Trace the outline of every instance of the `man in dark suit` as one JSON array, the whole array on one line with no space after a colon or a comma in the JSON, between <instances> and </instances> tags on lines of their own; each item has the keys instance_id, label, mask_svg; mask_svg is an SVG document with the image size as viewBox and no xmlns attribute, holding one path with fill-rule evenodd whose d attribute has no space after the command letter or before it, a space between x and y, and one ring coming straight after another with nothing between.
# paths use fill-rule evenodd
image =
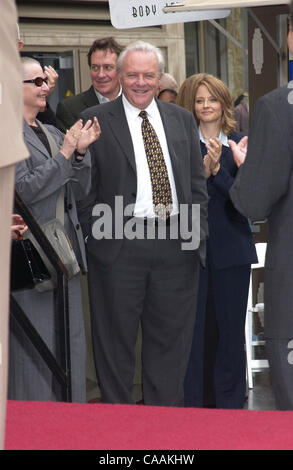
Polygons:
<instances>
[{"instance_id":1,"label":"man in dark suit","mask_svg":"<svg viewBox=\"0 0 293 470\"><path fill-rule=\"evenodd\" d=\"M122 46L117 43L113 37L95 40L88 53L88 61L92 85L88 90L77 95L63 100L58 104L56 112L57 122L57 127L63 132L70 128L76 121L83 110L87 108L107 101L111 101L119 95L120 89L120 84L118 75L116 69L116 65L119 54L122 50Z\"/></svg>"},{"instance_id":2,"label":"man in dark suit","mask_svg":"<svg viewBox=\"0 0 293 470\"><path fill-rule=\"evenodd\" d=\"M132 403L132 390L136 340L140 320L142 329L143 403L150 405L183 406L183 383L190 350L195 316L199 263L205 260L204 240L207 234L207 209L208 199L197 130L191 113L172 104L157 101L155 97L164 62L159 49L147 43L139 42L126 48L120 55L117 65L122 87L122 95L112 102L97 106L83 112L83 119L98 117L101 129L100 143L91 147L93 172L91 193L81 211L81 220L84 232L88 235L87 250L89 266L89 282L94 352L103 402L118 403ZM186 247L176 231L172 233L180 214L180 236L188 239L182 223L187 218L199 230L199 220L191 220L192 211L200 205L200 231L197 242ZM160 169L155 177L152 165L157 157L160 162ZM160 224L165 225L166 232L163 237L159 236ZM146 125L151 134L146 136ZM158 193L163 200L157 201Z\"/></svg>"},{"instance_id":3,"label":"man in dark suit","mask_svg":"<svg viewBox=\"0 0 293 470\"><path fill-rule=\"evenodd\" d=\"M250 128L249 143L247 150L247 139L241 141L238 145L230 143L236 163L240 166L236 180L230 192L233 201L237 209L252 220L260 220L267 219L269 230L265 266L264 298L265 308L265 332L267 353L270 367L272 383L278 409L285 410L293 410L293 316L292 312L293 296L293 222L293 175L292 171L293 163L293 100L292 81L287 86L277 89L260 98L257 102ZM293 54L293 1L291 1L290 10L290 29L288 35L288 48Z\"/></svg>"}]
</instances>

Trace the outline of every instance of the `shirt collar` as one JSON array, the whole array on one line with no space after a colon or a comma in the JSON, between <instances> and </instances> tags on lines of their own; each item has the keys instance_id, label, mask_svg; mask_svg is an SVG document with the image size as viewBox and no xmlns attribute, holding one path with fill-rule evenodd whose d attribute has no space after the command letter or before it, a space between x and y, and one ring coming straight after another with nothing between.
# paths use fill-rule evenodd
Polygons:
<instances>
[{"instance_id":1,"label":"shirt collar","mask_svg":"<svg viewBox=\"0 0 293 470\"><path fill-rule=\"evenodd\" d=\"M228 141L228 137L221 131L219 132L218 138L222 144L223 145L229 147ZM199 137L202 142L206 144L208 143L204 138L201 131L200 126L198 126L199 133Z\"/></svg>"},{"instance_id":2,"label":"shirt collar","mask_svg":"<svg viewBox=\"0 0 293 470\"><path fill-rule=\"evenodd\" d=\"M122 99L125 109L127 112L129 117L133 118L131 119L136 119L141 111L141 109L134 107L127 99L123 93L122 94ZM155 99L153 99L151 103L149 105L145 110L149 116L154 117L156 113L157 109L157 105Z\"/></svg>"},{"instance_id":3,"label":"shirt collar","mask_svg":"<svg viewBox=\"0 0 293 470\"><path fill-rule=\"evenodd\" d=\"M100 104L102 104L110 101L109 99L101 94L94 88L95 93L98 99ZM118 95L117 94L116 99L122 92L122 88L120 85L120 89Z\"/></svg>"}]
</instances>

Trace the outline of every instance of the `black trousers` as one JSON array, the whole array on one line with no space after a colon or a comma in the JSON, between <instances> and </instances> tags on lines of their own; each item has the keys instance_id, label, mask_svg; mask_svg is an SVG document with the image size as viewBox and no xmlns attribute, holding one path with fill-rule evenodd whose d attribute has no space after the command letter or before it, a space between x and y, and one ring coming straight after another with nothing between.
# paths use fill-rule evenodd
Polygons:
<instances>
[{"instance_id":1,"label":"black trousers","mask_svg":"<svg viewBox=\"0 0 293 470\"><path fill-rule=\"evenodd\" d=\"M183 383L191 346L195 315L198 281L199 261L195 251L181 251L181 240L161 239L156 238L152 240L146 239L123 240L121 251L115 263L109 269L101 269L93 257L89 257L89 287L91 308L94 354L103 403L132 403L132 393L135 364L135 346L140 321L142 329L142 355L143 393L144 403L148 405L183 406Z\"/></svg>"},{"instance_id":2,"label":"black trousers","mask_svg":"<svg viewBox=\"0 0 293 470\"><path fill-rule=\"evenodd\" d=\"M199 293L195 326L191 352L185 382L185 406L228 408L243 408L246 390L246 367L244 346L245 342L245 323L250 273L250 265L238 266L225 269L217 270L208 261L207 268L200 270Z\"/></svg>"}]
</instances>

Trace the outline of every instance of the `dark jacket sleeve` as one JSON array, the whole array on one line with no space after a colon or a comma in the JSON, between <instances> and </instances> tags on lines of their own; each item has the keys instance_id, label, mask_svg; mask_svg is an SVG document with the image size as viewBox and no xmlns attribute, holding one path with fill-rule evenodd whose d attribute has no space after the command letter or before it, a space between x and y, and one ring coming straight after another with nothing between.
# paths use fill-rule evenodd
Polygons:
<instances>
[{"instance_id":1,"label":"dark jacket sleeve","mask_svg":"<svg viewBox=\"0 0 293 470\"><path fill-rule=\"evenodd\" d=\"M269 216L273 207L288 190L289 182L292 169L292 150L290 146L291 139L287 138L287 124L283 116L290 116L286 112L286 106L290 105L284 100L284 106L278 106L278 96L272 95L276 98L266 96L258 100L254 113L250 129L247 157L244 163L239 170L235 182L230 191L230 194L234 204L241 213L252 220L263 220Z\"/></svg>"}]
</instances>

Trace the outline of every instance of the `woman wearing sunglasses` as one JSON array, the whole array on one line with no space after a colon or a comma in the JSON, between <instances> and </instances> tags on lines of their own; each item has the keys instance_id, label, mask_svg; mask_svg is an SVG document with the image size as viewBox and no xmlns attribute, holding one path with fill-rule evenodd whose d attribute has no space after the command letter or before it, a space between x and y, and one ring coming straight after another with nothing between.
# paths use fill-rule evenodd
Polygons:
<instances>
[{"instance_id":1,"label":"woman wearing sunglasses","mask_svg":"<svg viewBox=\"0 0 293 470\"><path fill-rule=\"evenodd\" d=\"M83 124L81 120L76 123L64 134L51 125L43 126L36 118L40 109L44 107L48 93L47 78L38 62L28 57L22 59L24 76L23 83L24 139L30 154L29 158L16 165L16 189L40 225L56 217L56 206L59 193L64 189L64 226L82 270L86 270L85 252L81 230L77 215L76 203L84 198L89 190L91 169L90 154L87 149L90 144L97 140L100 134L100 128L96 119ZM60 400L60 388L53 379L52 374L16 323L11 319L10 336L9 398L17 400L36 400L51 401ZM85 340L79 275L77 274L68 282L71 364L72 401L85 402ZM34 289L14 293L14 297L55 356L57 352L56 340L58 329L58 321L56 317L54 291L38 292ZM52 137L55 142L57 153L53 151L53 145L49 143Z\"/></svg>"}]
</instances>

